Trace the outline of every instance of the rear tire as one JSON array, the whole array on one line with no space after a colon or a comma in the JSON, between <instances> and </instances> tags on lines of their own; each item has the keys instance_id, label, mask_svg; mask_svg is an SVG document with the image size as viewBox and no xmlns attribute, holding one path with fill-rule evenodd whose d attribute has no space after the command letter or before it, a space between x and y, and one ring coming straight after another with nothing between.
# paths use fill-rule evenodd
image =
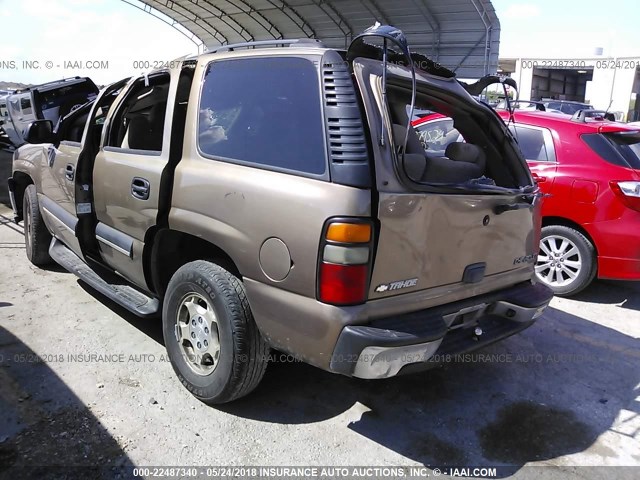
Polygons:
<instances>
[{"instance_id":1,"label":"rear tire","mask_svg":"<svg viewBox=\"0 0 640 480\"><path fill-rule=\"evenodd\" d=\"M265 373L269 348L259 331L252 315L243 285L239 279L218 265L200 260L185 264L174 274L168 286L163 308L163 335L169 358L176 374L185 387L197 398L210 405L226 403L246 395L256 388Z\"/></svg>"},{"instance_id":2,"label":"rear tire","mask_svg":"<svg viewBox=\"0 0 640 480\"><path fill-rule=\"evenodd\" d=\"M24 193L23 202L24 229L26 254L31 263L37 266L44 266L53 262L48 252L52 237L43 221L38 203L36 188L33 184L27 186Z\"/></svg>"},{"instance_id":3,"label":"rear tire","mask_svg":"<svg viewBox=\"0 0 640 480\"><path fill-rule=\"evenodd\" d=\"M537 279L552 289L556 296L570 296L576 294L588 286L595 277L597 269L597 258L594 246L582 233L570 227L559 225L553 225L542 228L540 250L535 269Z\"/></svg>"}]
</instances>

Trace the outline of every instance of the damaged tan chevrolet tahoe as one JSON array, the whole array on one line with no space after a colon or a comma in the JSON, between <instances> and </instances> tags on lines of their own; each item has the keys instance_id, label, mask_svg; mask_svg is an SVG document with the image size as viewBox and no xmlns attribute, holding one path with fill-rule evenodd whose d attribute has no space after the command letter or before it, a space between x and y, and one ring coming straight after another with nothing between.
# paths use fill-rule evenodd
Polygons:
<instances>
[{"instance_id":1,"label":"damaged tan chevrolet tahoe","mask_svg":"<svg viewBox=\"0 0 640 480\"><path fill-rule=\"evenodd\" d=\"M210 404L229 402L254 390L264 374L272 347L328 371L368 379L385 378L433 366L444 355L470 351L517 333L532 324L552 299L549 289L534 282L534 261L538 252L541 197L515 142L496 113L470 96L479 84L465 85L447 70L409 51L403 33L391 27L376 25L356 38L346 53L310 40L262 42L222 47L137 78L123 80L104 89L96 100L67 115L55 128L45 120L33 122L26 133L29 143L15 152L9 188L17 222L23 219L27 256L36 266L56 261L104 295L140 316L162 315L165 344L175 372L192 394ZM411 126L414 111L426 111L451 117L458 139L446 145L435 135L428 146Z\"/></svg>"}]
</instances>

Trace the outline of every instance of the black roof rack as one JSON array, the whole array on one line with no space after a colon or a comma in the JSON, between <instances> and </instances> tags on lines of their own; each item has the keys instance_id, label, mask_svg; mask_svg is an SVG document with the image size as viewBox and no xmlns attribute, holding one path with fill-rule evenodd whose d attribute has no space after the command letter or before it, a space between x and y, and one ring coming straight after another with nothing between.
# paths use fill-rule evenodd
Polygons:
<instances>
[{"instance_id":1,"label":"black roof rack","mask_svg":"<svg viewBox=\"0 0 640 480\"><path fill-rule=\"evenodd\" d=\"M587 118L602 121L607 120L611 121L615 121L615 115L606 111L591 109L581 109L574 113L571 119L572 121L582 123L586 123Z\"/></svg>"},{"instance_id":2,"label":"black roof rack","mask_svg":"<svg viewBox=\"0 0 640 480\"><path fill-rule=\"evenodd\" d=\"M245 48L249 49L254 48L281 47L309 47L326 48L326 45L320 40L309 38L302 38L298 39L287 39L258 41L239 43L219 46L207 51L206 53L215 53L225 51L233 51L240 48Z\"/></svg>"}]
</instances>

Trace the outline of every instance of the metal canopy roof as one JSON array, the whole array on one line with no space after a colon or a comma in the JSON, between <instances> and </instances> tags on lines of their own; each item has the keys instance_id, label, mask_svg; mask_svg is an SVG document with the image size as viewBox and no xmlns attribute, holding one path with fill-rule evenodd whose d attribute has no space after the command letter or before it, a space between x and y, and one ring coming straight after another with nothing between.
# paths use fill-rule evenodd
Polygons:
<instances>
[{"instance_id":1,"label":"metal canopy roof","mask_svg":"<svg viewBox=\"0 0 640 480\"><path fill-rule=\"evenodd\" d=\"M331 47L346 48L355 36L376 22L393 25L403 30L407 36L412 50L422 53L457 73L459 78L477 78L497 71L500 24L490 0L122 0L161 19L186 35L203 51L214 46L258 40L310 37L319 38Z\"/></svg>"}]
</instances>

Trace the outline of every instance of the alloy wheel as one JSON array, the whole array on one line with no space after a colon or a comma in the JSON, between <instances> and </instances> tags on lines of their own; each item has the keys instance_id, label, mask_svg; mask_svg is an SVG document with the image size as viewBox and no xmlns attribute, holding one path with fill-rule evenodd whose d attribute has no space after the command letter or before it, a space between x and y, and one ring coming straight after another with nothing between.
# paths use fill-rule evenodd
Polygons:
<instances>
[{"instance_id":1,"label":"alloy wheel","mask_svg":"<svg viewBox=\"0 0 640 480\"><path fill-rule=\"evenodd\" d=\"M583 265L583 261L578 248L573 242L565 237L557 235L551 235L542 239L540 243L540 250L535 268L536 275L543 282L554 287L560 287L568 285L574 282L580 273Z\"/></svg>"}]
</instances>

